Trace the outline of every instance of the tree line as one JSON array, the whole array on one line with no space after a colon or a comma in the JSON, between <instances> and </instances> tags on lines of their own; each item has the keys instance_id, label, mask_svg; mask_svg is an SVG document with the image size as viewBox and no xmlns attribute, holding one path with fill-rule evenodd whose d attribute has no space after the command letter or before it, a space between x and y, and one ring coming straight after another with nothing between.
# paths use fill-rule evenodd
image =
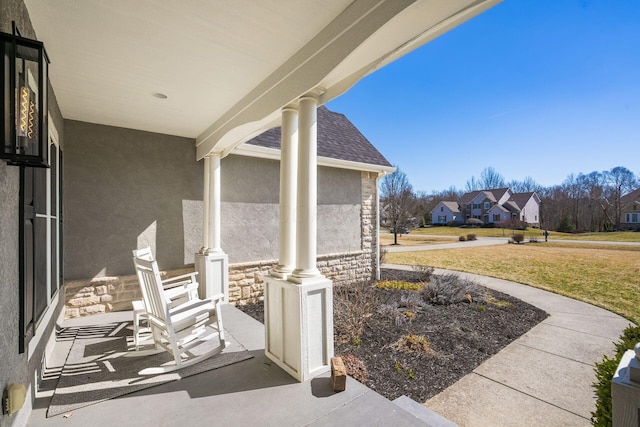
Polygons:
<instances>
[{"instance_id":1,"label":"tree line","mask_svg":"<svg viewBox=\"0 0 640 427\"><path fill-rule=\"evenodd\" d=\"M395 231L410 226L422 226L431 224L431 211L440 201L457 201L465 193L480 190L510 187L515 193L536 192L541 198L540 216L541 227L550 230L569 232L576 231L607 231L617 229L620 223L622 209L621 200L622 196L640 187L640 177L625 167L617 166L607 171L575 174L570 174L561 184L548 187L541 186L531 177L526 177L520 181L516 180L508 181L492 167L485 168L481 173L479 179L473 176L467 181L463 190L459 190L452 186L445 190L430 193L414 191L404 172L399 168L394 173L384 177L381 184L381 196L382 216L389 227Z\"/></svg>"}]
</instances>

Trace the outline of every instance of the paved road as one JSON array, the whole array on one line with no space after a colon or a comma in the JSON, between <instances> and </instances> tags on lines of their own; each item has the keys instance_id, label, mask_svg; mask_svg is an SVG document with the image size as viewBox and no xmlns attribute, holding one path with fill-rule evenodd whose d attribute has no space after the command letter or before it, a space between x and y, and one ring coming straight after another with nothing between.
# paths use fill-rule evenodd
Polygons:
<instances>
[{"instance_id":1,"label":"paved road","mask_svg":"<svg viewBox=\"0 0 640 427\"><path fill-rule=\"evenodd\" d=\"M387 245L382 247L389 252L403 252L418 251L463 248L507 244L509 238L505 237L504 238L484 237L478 237L476 241L455 242L439 244L404 246L397 245L399 246ZM549 239L549 242L558 243L592 244L611 245L636 246L640 246L640 242L626 242L604 241L570 240L559 240ZM455 236L438 236L441 237L457 237Z\"/></svg>"}]
</instances>

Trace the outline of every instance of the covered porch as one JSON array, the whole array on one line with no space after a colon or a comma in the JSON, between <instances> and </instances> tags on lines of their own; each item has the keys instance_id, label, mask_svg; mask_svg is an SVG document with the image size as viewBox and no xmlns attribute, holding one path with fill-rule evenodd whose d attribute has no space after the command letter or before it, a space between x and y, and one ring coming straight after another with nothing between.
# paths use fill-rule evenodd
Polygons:
<instances>
[{"instance_id":1,"label":"covered porch","mask_svg":"<svg viewBox=\"0 0 640 427\"><path fill-rule=\"evenodd\" d=\"M301 425L387 425L410 426L425 425L425 419L433 426L447 426L446 421L416 402L419 411L413 414L349 377L346 391L339 393L333 392L328 374L321 375L301 384L265 357L263 325L231 305L223 305L223 314L227 332L251 353L254 358L146 389L48 418L47 411L60 370L65 361L70 345L68 341L57 342L41 389L38 393L28 425L34 427L105 425L130 425L135 418L135 424L143 426L176 425L187 422L190 426L219 425L259 425L264 426ZM61 327L71 328L79 326L131 321L131 312L117 312L61 321Z\"/></svg>"},{"instance_id":2,"label":"covered porch","mask_svg":"<svg viewBox=\"0 0 640 427\"><path fill-rule=\"evenodd\" d=\"M229 302L229 254L223 242L223 161L251 138L275 126L281 126L279 165L277 264L264 278L265 318L265 353L269 359L301 382L327 370L333 353L332 282L318 269L318 107L341 95L366 75L404 55L496 4L497 0L462 0L454 2L400 1L356 1L257 3L225 5L190 2L178 6L170 2L153 5L78 3L53 4L42 0L25 0L32 24L57 66L50 68L51 82L65 119L72 120L70 135L77 147L87 147L95 131L76 132L86 123L192 139L202 170L201 233L199 251L187 254L189 225L185 211L199 205L191 200L182 200L183 237L184 241L184 266L191 257L199 274L201 298L223 292ZM150 224L134 237L139 249L151 239L167 257L177 258L173 248L170 253L155 214L166 200L147 174L147 159L141 157L138 164L122 162L123 174L113 181L118 186L130 179L141 191L123 202L135 207L121 212L121 223L130 223L129 218L144 216ZM116 242L107 254L90 251L66 251L64 263L69 273L89 254L120 261L90 274L109 276L111 270L125 271L128 261L124 257L132 248ZM69 195L66 242L87 245L86 226L81 226L86 208L80 190ZM76 148L72 173L77 173L82 158ZM363 235L358 243L361 249L368 238ZM118 240L110 232L105 239Z\"/></svg>"},{"instance_id":3,"label":"covered porch","mask_svg":"<svg viewBox=\"0 0 640 427\"><path fill-rule=\"evenodd\" d=\"M8 344L1 382L25 384L27 402L9 422L18 424L39 406L41 364L52 367L56 320L64 304L64 293L71 280L132 275L131 250L157 243L155 256L167 271L194 267L200 272L201 296L227 291L230 251L223 243L224 168L240 145L278 125L283 129L279 158L268 158L279 167L279 191L270 190L264 204L274 205L278 236L257 236L253 241L266 240L276 249L277 262L265 280L266 324L258 333L265 342L249 346L261 354L253 369L236 373L250 383L261 382L258 372L265 363L277 368L266 384L298 381L303 389L327 368L333 352L331 282L318 266L318 195L317 108L348 91L359 80L497 4L500 0L460 0L452 1L400 0L263 1L218 2L186 1L130 2L11 0L3 3L3 32L15 21L22 35L43 42L49 57L49 144L60 167L47 175L35 200L48 206L43 216L52 220L44 237L24 238L16 229L18 205L27 201L17 170L0 164L8 202L3 205L0 220L10 235L2 241L2 259L11 285L3 295L2 307L13 322L2 335ZM355 168L355 195L362 195L360 183L376 181L371 170ZM357 232L355 253L370 251L376 237ZM97 295L86 296L117 310L104 293L112 285L106 282ZM215 381L200 380L193 394L220 396L208 389ZM224 326L240 331L244 322L229 315ZM21 242L30 242L43 254L33 258ZM329 166L339 170L349 169L353 164L336 162ZM178 414L191 404L166 405ZM238 384L229 379L227 394L234 395ZM21 276L28 269L36 281L28 284ZM367 217L367 227L375 231L375 218ZM251 395L254 386L238 388Z\"/></svg>"}]
</instances>

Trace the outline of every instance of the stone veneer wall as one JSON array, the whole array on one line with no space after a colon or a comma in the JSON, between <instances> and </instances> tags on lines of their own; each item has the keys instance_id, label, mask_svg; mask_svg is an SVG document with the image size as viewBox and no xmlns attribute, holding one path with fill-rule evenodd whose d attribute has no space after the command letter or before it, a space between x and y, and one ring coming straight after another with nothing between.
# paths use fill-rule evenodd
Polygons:
<instances>
[{"instance_id":1,"label":"stone veneer wall","mask_svg":"<svg viewBox=\"0 0 640 427\"><path fill-rule=\"evenodd\" d=\"M142 299L141 289L136 275L128 275L126 276L100 277L92 279L67 281L64 286L65 298L65 318L72 318L114 311L132 310L131 301ZM186 268L177 270L161 271L162 279L193 272L193 268Z\"/></svg>"},{"instance_id":2,"label":"stone veneer wall","mask_svg":"<svg viewBox=\"0 0 640 427\"><path fill-rule=\"evenodd\" d=\"M336 285L348 284L363 280L370 280L374 277L376 262L376 177L375 173L361 172L361 247L359 251L322 255L318 257L317 268ZM142 298L136 275L104 277L87 280L70 281L65 283L65 317L70 318L112 311L131 310L131 301ZM263 299L264 278L277 264L277 260L255 262L231 264L229 268L229 299L232 304L243 304ZM163 277L171 277L193 271L193 269L181 269L162 272Z\"/></svg>"}]
</instances>

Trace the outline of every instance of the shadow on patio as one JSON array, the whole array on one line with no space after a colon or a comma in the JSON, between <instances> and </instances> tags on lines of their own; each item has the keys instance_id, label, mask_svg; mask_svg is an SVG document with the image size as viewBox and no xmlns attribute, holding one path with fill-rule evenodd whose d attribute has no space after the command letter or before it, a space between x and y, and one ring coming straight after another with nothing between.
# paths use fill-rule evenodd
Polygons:
<instances>
[{"instance_id":1,"label":"shadow on patio","mask_svg":"<svg viewBox=\"0 0 640 427\"><path fill-rule=\"evenodd\" d=\"M67 334L59 337L49 369L41 384L34 410L29 421L30 426L130 425L143 426L175 425L187 422L191 426L216 424L221 425L261 426L344 425L425 425L420 420L358 382L348 377L347 390L341 393L333 393L328 373L303 383L298 382L264 356L264 326L232 306L225 305L222 310L226 331L254 357L249 359L168 382L47 418L47 411L59 376L73 342L72 328L94 324L114 324L131 320L131 312L122 312L65 321L63 327ZM83 396L83 401L91 401L95 396ZM126 328L119 328L121 332L131 334Z\"/></svg>"}]
</instances>

